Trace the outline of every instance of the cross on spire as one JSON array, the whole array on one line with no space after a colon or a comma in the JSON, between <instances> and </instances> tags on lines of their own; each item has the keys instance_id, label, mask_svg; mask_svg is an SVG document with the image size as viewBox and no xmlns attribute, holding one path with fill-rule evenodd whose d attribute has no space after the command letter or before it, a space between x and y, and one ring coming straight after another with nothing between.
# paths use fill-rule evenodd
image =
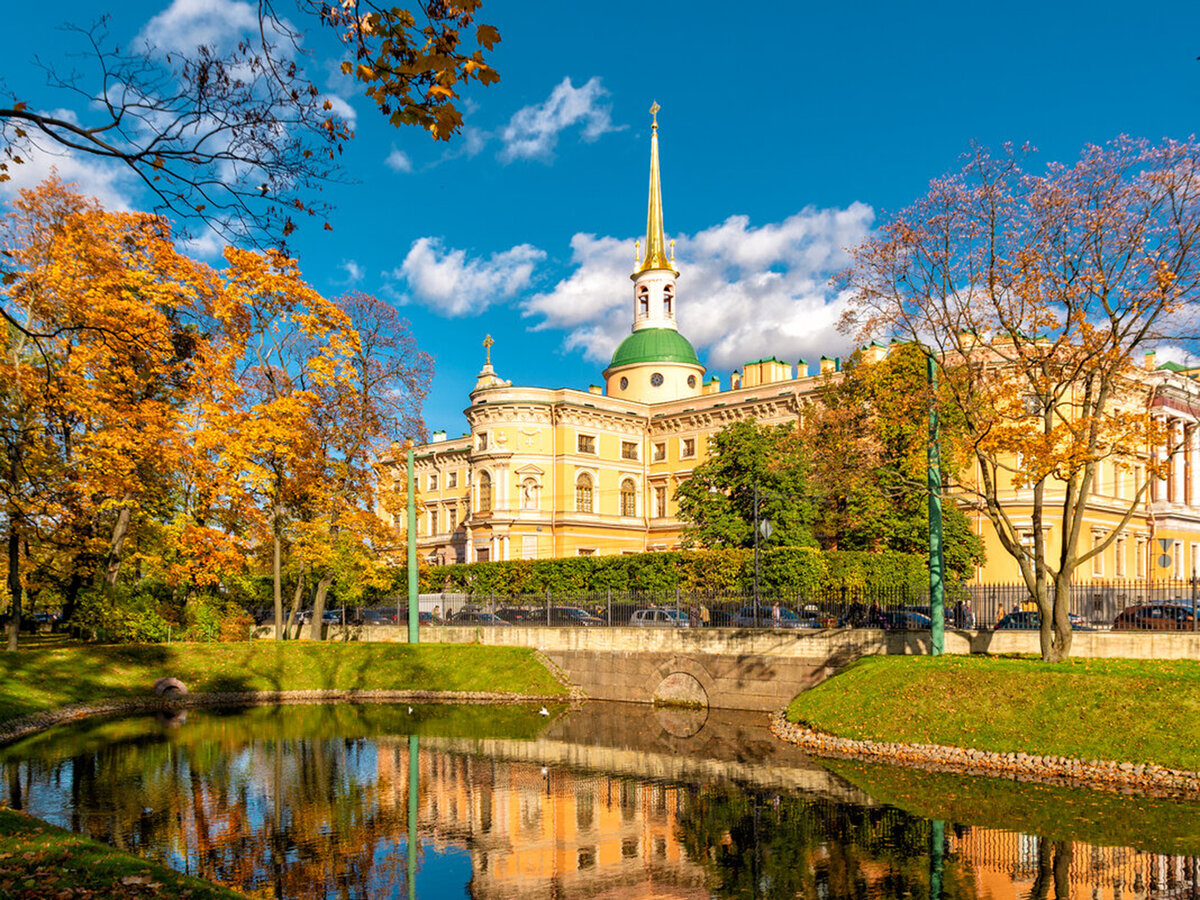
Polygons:
<instances>
[{"instance_id":1,"label":"cross on spire","mask_svg":"<svg viewBox=\"0 0 1200 900\"><path fill-rule=\"evenodd\" d=\"M482 344L484 346L486 355L486 364L491 365L490 351L495 342L490 334L487 334Z\"/></svg>"}]
</instances>

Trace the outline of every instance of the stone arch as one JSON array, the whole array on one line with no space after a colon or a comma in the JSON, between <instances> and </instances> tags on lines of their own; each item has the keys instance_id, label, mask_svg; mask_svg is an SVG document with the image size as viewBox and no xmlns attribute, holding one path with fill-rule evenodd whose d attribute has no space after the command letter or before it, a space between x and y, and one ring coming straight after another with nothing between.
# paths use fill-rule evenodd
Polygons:
<instances>
[{"instance_id":1,"label":"stone arch","mask_svg":"<svg viewBox=\"0 0 1200 900\"><path fill-rule=\"evenodd\" d=\"M674 656L658 666L651 677L649 687L653 702L671 705L698 706L706 708L710 705L710 698L716 689L715 681L702 664L690 657Z\"/></svg>"}]
</instances>

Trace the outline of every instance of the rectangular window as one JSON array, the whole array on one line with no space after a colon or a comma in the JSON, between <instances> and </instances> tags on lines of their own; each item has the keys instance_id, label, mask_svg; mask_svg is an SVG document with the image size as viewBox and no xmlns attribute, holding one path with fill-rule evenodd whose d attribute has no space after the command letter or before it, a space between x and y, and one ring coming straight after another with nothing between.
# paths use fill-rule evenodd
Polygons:
<instances>
[{"instance_id":1,"label":"rectangular window","mask_svg":"<svg viewBox=\"0 0 1200 900\"><path fill-rule=\"evenodd\" d=\"M1136 541L1135 550L1135 567L1136 577L1145 579L1147 570L1147 544L1145 538L1139 536Z\"/></svg>"},{"instance_id":2,"label":"rectangular window","mask_svg":"<svg viewBox=\"0 0 1200 900\"><path fill-rule=\"evenodd\" d=\"M680 444L680 458L694 458L696 443L695 438L682 438Z\"/></svg>"},{"instance_id":3,"label":"rectangular window","mask_svg":"<svg viewBox=\"0 0 1200 900\"><path fill-rule=\"evenodd\" d=\"M448 511L448 531L452 533L456 530L457 524L457 514L458 512L457 507L451 506Z\"/></svg>"},{"instance_id":4,"label":"rectangular window","mask_svg":"<svg viewBox=\"0 0 1200 900\"><path fill-rule=\"evenodd\" d=\"M666 487L660 486L656 486L654 490L655 506L655 515L658 519L667 517L667 491Z\"/></svg>"},{"instance_id":5,"label":"rectangular window","mask_svg":"<svg viewBox=\"0 0 1200 900\"><path fill-rule=\"evenodd\" d=\"M626 441L621 442L621 458L628 460L638 460L638 446L636 442Z\"/></svg>"},{"instance_id":6,"label":"rectangular window","mask_svg":"<svg viewBox=\"0 0 1200 900\"><path fill-rule=\"evenodd\" d=\"M452 471L447 474L447 489L453 489L457 488L457 478L458 474L457 471Z\"/></svg>"},{"instance_id":7,"label":"rectangular window","mask_svg":"<svg viewBox=\"0 0 1200 900\"><path fill-rule=\"evenodd\" d=\"M1119 499L1126 499L1126 487L1125 480L1127 475L1126 466L1119 464L1114 464L1114 490L1115 496Z\"/></svg>"},{"instance_id":8,"label":"rectangular window","mask_svg":"<svg viewBox=\"0 0 1200 900\"><path fill-rule=\"evenodd\" d=\"M1114 556L1114 573L1115 577L1120 578L1126 577L1126 552L1127 554L1126 539L1124 536L1119 536L1114 545L1115 549Z\"/></svg>"},{"instance_id":9,"label":"rectangular window","mask_svg":"<svg viewBox=\"0 0 1200 900\"><path fill-rule=\"evenodd\" d=\"M429 512L429 533L432 535L438 533L438 513L437 509L431 509Z\"/></svg>"},{"instance_id":10,"label":"rectangular window","mask_svg":"<svg viewBox=\"0 0 1200 900\"><path fill-rule=\"evenodd\" d=\"M438 488L438 477L437 473L430 473L428 481L430 491L436 491Z\"/></svg>"},{"instance_id":11,"label":"rectangular window","mask_svg":"<svg viewBox=\"0 0 1200 900\"><path fill-rule=\"evenodd\" d=\"M1176 578L1182 578L1186 577L1183 569L1183 542L1176 540L1173 545L1173 569L1172 576Z\"/></svg>"},{"instance_id":12,"label":"rectangular window","mask_svg":"<svg viewBox=\"0 0 1200 900\"><path fill-rule=\"evenodd\" d=\"M667 446L665 442L658 442L653 445L653 461L657 462L666 460L667 456Z\"/></svg>"},{"instance_id":13,"label":"rectangular window","mask_svg":"<svg viewBox=\"0 0 1200 900\"><path fill-rule=\"evenodd\" d=\"M1184 574L1188 577L1196 577L1200 572L1200 544L1194 542L1190 544L1191 560L1191 566L1190 571Z\"/></svg>"},{"instance_id":14,"label":"rectangular window","mask_svg":"<svg viewBox=\"0 0 1200 900\"><path fill-rule=\"evenodd\" d=\"M596 454L596 440L594 436L590 435L579 434L577 437L577 449L579 453L586 454Z\"/></svg>"},{"instance_id":15,"label":"rectangular window","mask_svg":"<svg viewBox=\"0 0 1200 900\"><path fill-rule=\"evenodd\" d=\"M579 548L577 552L578 556L585 557L595 556L597 551L593 548Z\"/></svg>"},{"instance_id":16,"label":"rectangular window","mask_svg":"<svg viewBox=\"0 0 1200 900\"><path fill-rule=\"evenodd\" d=\"M478 436L477 440L478 444L478 451L486 451L488 448L488 436L486 432L481 432Z\"/></svg>"},{"instance_id":17,"label":"rectangular window","mask_svg":"<svg viewBox=\"0 0 1200 900\"><path fill-rule=\"evenodd\" d=\"M1104 564L1103 553L1099 553L1092 558L1092 575L1098 577L1104 575ZM1093 532L1092 537L1092 549L1094 550L1099 547L1103 540L1104 534L1097 532Z\"/></svg>"}]
</instances>

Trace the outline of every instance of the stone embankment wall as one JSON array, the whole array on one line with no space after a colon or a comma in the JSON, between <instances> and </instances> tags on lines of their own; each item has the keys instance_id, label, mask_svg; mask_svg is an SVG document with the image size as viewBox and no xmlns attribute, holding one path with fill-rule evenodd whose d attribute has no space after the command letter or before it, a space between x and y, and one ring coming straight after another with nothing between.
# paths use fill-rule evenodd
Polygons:
<instances>
[{"instance_id":1,"label":"stone embankment wall","mask_svg":"<svg viewBox=\"0 0 1200 900\"><path fill-rule=\"evenodd\" d=\"M687 629L489 626L446 626L422 626L419 639L433 643L467 643L530 647L540 650L586 696L597 699L771 711L784 707L799 691L815 685L860 656L876 654L928 654L930 634L919 632L885 632L877 629L749 630L726 628ZM1078 632L1071 653L1077 657L1200 659L1200 634L1140 632ZM946 631L946 653L1038 653L1038 633L1017 631L986 632ZM334 627L327 630L330 640L407 641L407 628L392 626ZM273 638L273 627L256 628L255 637Z\"/></svg>"}]
</instances>

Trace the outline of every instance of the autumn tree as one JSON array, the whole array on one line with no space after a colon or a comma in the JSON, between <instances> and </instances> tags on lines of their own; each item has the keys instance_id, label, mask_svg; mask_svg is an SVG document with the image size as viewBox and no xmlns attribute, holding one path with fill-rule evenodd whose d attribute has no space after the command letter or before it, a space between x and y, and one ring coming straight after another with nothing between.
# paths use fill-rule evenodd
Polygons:
<instances>
[{"instance_id":1,"label":"autumn tree","mask_svg":"<svg viewBox=\"0 0 1200 900\"><path fill-rule=\"evenodd\" d=\"M344 378L327 380L315 388L318 401L313 413L320 439L318 452L309 462L322 468L321 478L311 483L324 485L324 491L312 498L318 514L307 518L305 546L309 556L308 565L317 574L313 602L312 637L320 640L322 615L329 589L338 583L343 604L369 587L384 587L386 562L379 549L396 545L397 534L378 514L380 503L378 484L382 471L380 460L393 442L425 436L420 406L428 390L433 368L432 359L418 348L407 324L389 304L369 294L354 291L336 300L359 338L349 358Z\"/></svg>"},{"instance_id":2,"label":"autumn tree","mask_svg":"<svg viewBox=\"0 0 1200 900\"><path fill-rule=\"evenodd\" d=\"M813 513L808 496L807 462L791 425L761 425L749 419L733 423L711 437L707 458L676 491L680 517L685 523L682 536L685 547L749 547L754 545L755 502L757 495L759 519L772 520L772 544L800 546L815 544L812 531Z\"/></svg>"},{"instance_id":3,"label":"autumn tree","mask_svg":"<svg viewBox=\"0 0 1200 900\"><path fill-rule=\"evenodd\" d=\"M353 132L338 106L304 64L324 36L344 78L353 82L394 126L414 125L445 141L462 129L461 91L472 82L488 86L500 77L484 57L501 38L493 26L474 23L482 0L424 3L409 7L377 5L369 0L296 0L297 26L276 3L259 3L257 25L226 45L214 42L186 48L159 47L143 41L121 50L108 37L105 22L89 30L73 29L89 47L93 71L64 76L62 65L43 65L51 85L82 101L79 118L50 109L38 109L18 97L0 109L0 181L33 150L66 151L116 163L130 171L153 198L156 212L184 220L199 220L231 242L253 237L271 245L293 231L296 214L320 214L324 209L310 195L338 171L338 158Z\"/></svg>"},{"instance_id":4,"label":"autumn tree","mask_svg":"<svg viewBox=\"0 0 1200 900\"><path fill-rule=\"evenodd\" d=\"M961 171L933 181L927 195L900 213L855 251L844 281L853 293L844 327L862 337L892 335L927 346L936 360L947 402L960 417L975 471L955 486L964 502L973 503L990 522L1003 549L1014 558L1039 613L1043 659L1056 661L1069 655L1072 637L1068 611L1071 583L1080 566L1108 548L1144 505L1149 482L1163 474L1168 455L1149 453L1166 439L1149 409L1154 387L1137 366L1144 349L1184 328L1181 319L1200 291L1200 144L1168 141L1158 145L1122 138L1102 147L1087 146L1077 164L1027 171L1026 154L1007 148L996 156L979 147L969 154ZM1094 544L1080 540L1096 488L1098 466L1106 460L1145 474L1123 500L1114 527Z\"/></svg>"},{"instance_id":5,"label":"autumn tree","mask_svg":"<svg viewBox=\"0 0 1200 900\"><path fill-rule=\"evenodd\" d=\"M815 535L823 548L928 553L928 515L927 466L929 389L926 376L926 354L919 345L896 343L889 348L873 347L853 353L838 376L829 378L804 409L798 435L809 459L809 490L813 499ZM947 571L960 578L968 576L983 559L983 547L962 510L949 503L943 508L944 552ZM951 483L967 464L961 441L962 428L959 419L948 412L941 426L942 483Z\"/></svg>"}]
</instances>

